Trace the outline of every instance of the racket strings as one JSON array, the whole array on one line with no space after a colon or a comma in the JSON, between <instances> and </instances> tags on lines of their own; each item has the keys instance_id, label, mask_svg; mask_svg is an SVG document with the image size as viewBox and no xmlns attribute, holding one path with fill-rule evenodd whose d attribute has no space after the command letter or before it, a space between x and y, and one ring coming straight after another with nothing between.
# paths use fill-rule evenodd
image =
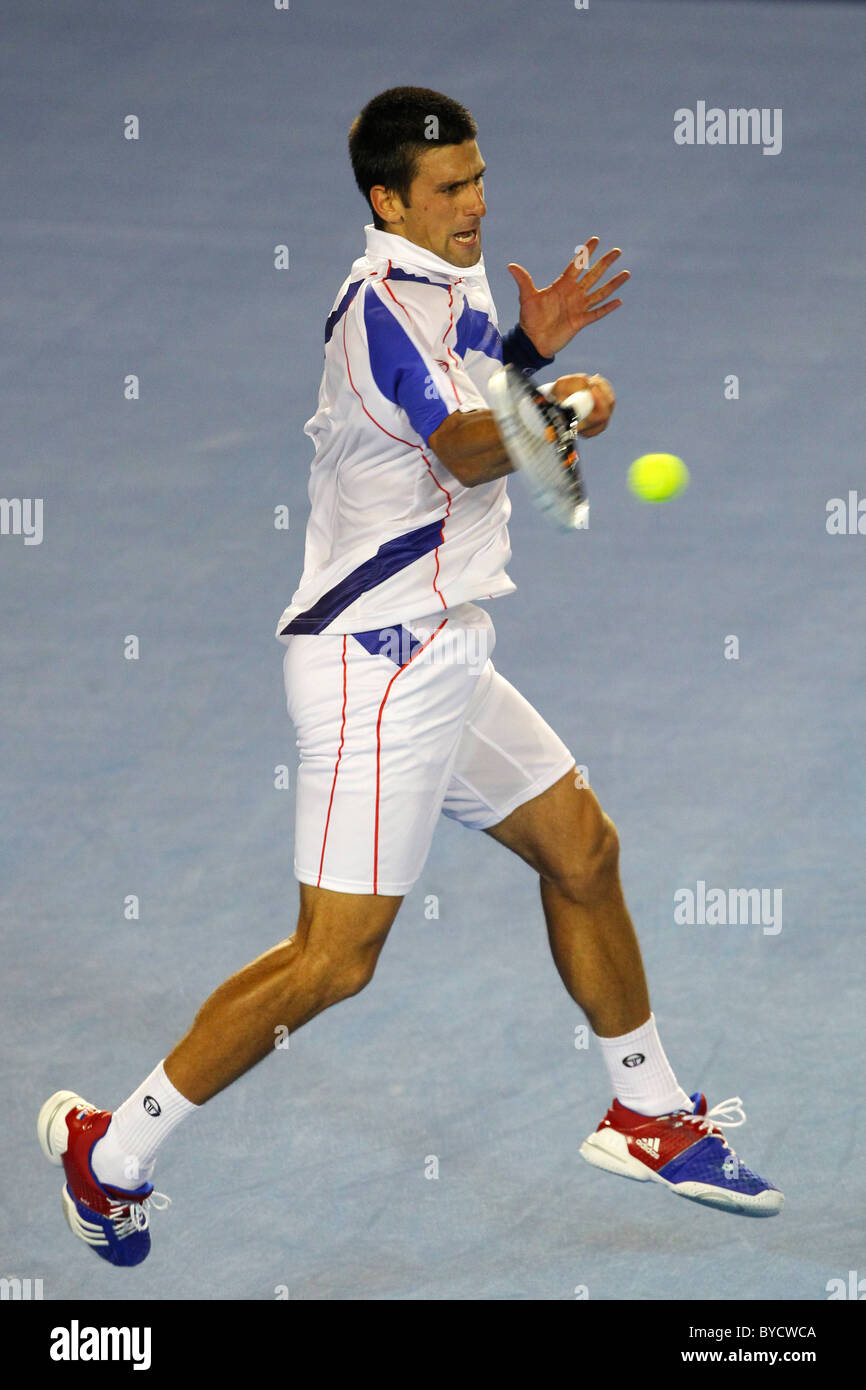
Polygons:
<instances>
[{"instance_id":1,"label":"racket strings","mask_svg":"<svg viewBox=\"0 0 866 1390\"><path fill-rule=\"evenodd\" d=\"M577 470L578 456L573 430L568 415L539 392L530 388L519 381L517 416L523 434L519 448L532 459L530 474L556 490L563 490L569 500L577 504L584 499L582 481Z\"/></svg>"},{"instance_id":2,"label":"racket strings","mask_svg":"<svg viewBox=\"0 0 866 1390\"><path fill-rule=\"evenodd\" d=\"M540 509L556 524L566 529L585 526L588 508L579 462L574 426L577 418L541 393L536 384L507 365L491 381L491 404L506 448Z\"/></svg>"}]
</instances>

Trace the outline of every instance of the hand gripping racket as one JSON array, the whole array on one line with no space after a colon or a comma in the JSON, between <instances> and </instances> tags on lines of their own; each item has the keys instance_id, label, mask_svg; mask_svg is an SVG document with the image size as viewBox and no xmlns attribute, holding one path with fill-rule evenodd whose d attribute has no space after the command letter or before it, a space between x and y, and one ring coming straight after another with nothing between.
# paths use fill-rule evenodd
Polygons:
<instances>
[{"instance_id":1,"label":"hand gripping racket","mask_svg":"<svg viewBox=\"0 0 866 1390\"><path fill-rule=\"evenodd\" d=\"M488 402L509 456L522 477L534 504L552 524L563 530L584 529L588 526L589 506L580 468L577 447L577 425L594 409L594 397L589 389L579 390L559 404L547 398L543 389L510 364L497 370L488 382Z\"/></svg>"}]
</instances>

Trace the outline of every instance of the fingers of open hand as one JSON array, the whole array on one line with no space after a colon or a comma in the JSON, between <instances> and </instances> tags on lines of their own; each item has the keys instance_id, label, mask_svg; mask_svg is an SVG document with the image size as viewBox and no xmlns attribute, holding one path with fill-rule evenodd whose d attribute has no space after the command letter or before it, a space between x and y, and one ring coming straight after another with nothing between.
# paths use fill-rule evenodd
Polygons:
<instances>
[{"instance_id":1,"label":"fingers of open hand","mask_svg":"<svg viewBox=\"0 0 866 1390\"><path fill-rule=\"evenodd\" d=\"M599 243L599 239L596 235L586 241L583 245L575 248L575 255L572 262L566 268L566 272L576 270L580 272L586 269Z\"/></svg>"},{"instance_id":2,"label":"fingers of open hand","mask_svg":"<svg viewBox=\"0 0 866 1390\"><path fill-rule=\"evenodd\" d=\"M590 294L586 295L585 302L586 308L593 308L622 286L630 277L630 272L622 271ZM581 282L581 288L585 287L585 282Z\"/></svg>"},{"instance_id":3,"label":"fingers of open hand","mask_svg":"<svg viewBox=\"0 0 866 1390\"><path fill-rule=\"evenodd\" d=\"M508 263L507 268L516 282L521 298L527 294L531 294L536 292L536 288L532 277L525 267L517 263Z\"/></svg>"},{"instance_id":4,"label":"fingers of open hand","mask_svg":"<svg viewBox=\"0 0 866 1390\"><path fill-rule=\"evenodd\" d=\"M622 306L622 302L619 298L597 308L587 310L581 314L581 320L580 327L584 327L599 320L618 307Z\"/></svg>"},{"instance_id":5,"label":"fingers of open hand","mask_svg":"<svg viewBox=\"0 0 866 1390\"><path fill-rule=\"evenodd\" d=\"M578 277L583 288L588 289L595 285L598 281L608 270L613 263L621 254L621 248L613 248L598 260L594 265L578 269ZM597 237L595 241L597 246Z\"/></svg>"}]
</instances>

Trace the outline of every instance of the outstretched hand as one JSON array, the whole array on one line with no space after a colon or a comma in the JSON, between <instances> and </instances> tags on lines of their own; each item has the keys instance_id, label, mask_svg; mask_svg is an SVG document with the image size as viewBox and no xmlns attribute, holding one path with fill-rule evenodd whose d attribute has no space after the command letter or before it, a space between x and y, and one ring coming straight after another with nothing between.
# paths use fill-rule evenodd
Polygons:
<instances>
[{"instance_id":1,"label":"outstretched hand","mask_svg":"<svg viewBox=\"0 0 866 1390\"><path fill-rule=\"evenodd\" d=\"M592 237L578 251L559 277L547 288L537 289L529 272L518 263L510 263L507 268L517 283L520 300L519 324L540 354L551 358L570 342L581 329L605 316L621 305L622 301L618 298L605 305L604 301L630 278L629 271L621 271L596 289L598 282L622 252L617 248L610 250L593 267L588 264L599 243L599 237Z\"/></svg>"}]
</instances>

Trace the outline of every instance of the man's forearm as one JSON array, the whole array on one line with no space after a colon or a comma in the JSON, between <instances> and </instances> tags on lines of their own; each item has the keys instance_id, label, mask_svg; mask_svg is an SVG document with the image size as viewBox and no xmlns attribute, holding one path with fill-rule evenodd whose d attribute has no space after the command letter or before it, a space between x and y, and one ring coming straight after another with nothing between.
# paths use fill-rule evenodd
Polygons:
<instances>
[{"instance_id":1,"label":"man's forearm","mask_svg":"<svg viewBox=\"0 0 866 1390\"><path fill-rule=\"evenodd\" d=\"M514 471L514 465L506 452L492 414L488 409L469 412L454 412L429 438L429 445L448 469L464 486L471 487L496 480Z\"/></svg>"}]
</instances>

